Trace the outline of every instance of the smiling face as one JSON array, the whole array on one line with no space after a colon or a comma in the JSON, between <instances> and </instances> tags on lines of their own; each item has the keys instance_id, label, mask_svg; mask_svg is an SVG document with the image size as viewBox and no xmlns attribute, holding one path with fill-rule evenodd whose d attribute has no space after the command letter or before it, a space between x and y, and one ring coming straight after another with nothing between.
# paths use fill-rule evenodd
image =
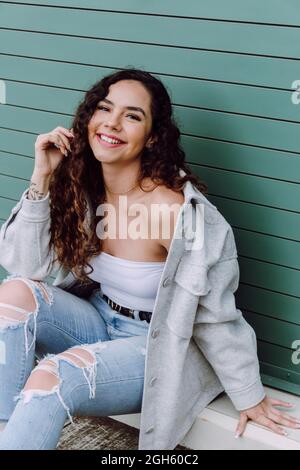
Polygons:
<instances>
[{"instance_id":1,"label":"smiling face","mask_svg":"<svg viewBox=\"0 0 300 470\"><path fill-rule=\"evenodd\" d=\"M144 86L139 82L135 80L122 80L110 86L108 95L103 100L99 101L96 109L88 125L88 137L90 146L96 159L104 163L120 161L128 161L136 159L142 152L146 144L153 143L150 137L152 126L151 103L151 96Z\"/></svg>"}]
</instances>

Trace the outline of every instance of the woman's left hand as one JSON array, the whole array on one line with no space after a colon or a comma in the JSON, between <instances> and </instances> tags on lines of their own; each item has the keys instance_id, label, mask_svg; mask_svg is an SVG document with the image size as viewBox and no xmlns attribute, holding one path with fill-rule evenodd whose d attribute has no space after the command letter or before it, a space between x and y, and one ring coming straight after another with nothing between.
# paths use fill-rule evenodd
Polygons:
<instances>
[{"instance_id":1,"label":"woman's left hand","mask_svg":"<svg viewBox=\"0 0 300 470\"><path fill-rule=\"evenodd\" d=\"M273 406L279 406L289 408L293 407L293 405L289 403L267 397L266 398L256 406L240 412L240 419L236 431L236 437L240 437L244 433L248 420L251 420L274 431L276 434L287 435L286 431L280 426L278 424L295 429L300 429L300 420L286 413L281 412Z\"/></svg>"}]
</instances>

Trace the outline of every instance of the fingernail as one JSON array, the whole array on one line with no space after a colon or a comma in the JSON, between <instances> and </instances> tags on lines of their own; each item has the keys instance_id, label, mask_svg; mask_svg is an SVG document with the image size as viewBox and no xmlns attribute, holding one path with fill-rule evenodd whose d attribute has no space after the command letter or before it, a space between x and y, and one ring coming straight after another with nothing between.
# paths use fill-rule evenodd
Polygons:
<instances>
[{"instance_id":1,"label":"fingernail","mask_svg":"<svg viewBox=\"0 0 300 470\"><path fill-rule=\"evenodd\" d=\"M235 434L235 439L238 439L240 436L240 434L238 433Z\"/></svg>"},{"instance_id":2,"label":"fingernail","mask_svg":"<svg viewBox=\"0 0 300 470\"><path fill-rule=\"evenodd\" d=\"M68 151L67 150L64 152L65 156L68 156Z\"/></svg>"},{"instance_id":3,"label":"fingernail","mask_svg":"<svg viewBox=\"0 0 300 470\"><path fill-rule=\"evenodd\" d=\"M289 434L289 433L285 431L282 433L286 436L290 435Z\"/></svg>"}]
</instances>

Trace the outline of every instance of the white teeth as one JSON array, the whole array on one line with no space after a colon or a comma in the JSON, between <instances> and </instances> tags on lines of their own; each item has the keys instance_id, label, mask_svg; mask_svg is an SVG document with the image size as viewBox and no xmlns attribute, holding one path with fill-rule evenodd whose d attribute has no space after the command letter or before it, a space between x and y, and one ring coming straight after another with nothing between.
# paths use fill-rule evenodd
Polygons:
<instances>
[{"instance_id":1,"label":"white teeth","mask_svg":"<svg viewBox=\"0 0 300 470\"><path fill-rule=\"evenodd\" d=\"M100 140L103 140L109 143L116 144L122 143L122 142L115 140L103 135L98 136L102 139Z\"/></svg>"}]
</instances>

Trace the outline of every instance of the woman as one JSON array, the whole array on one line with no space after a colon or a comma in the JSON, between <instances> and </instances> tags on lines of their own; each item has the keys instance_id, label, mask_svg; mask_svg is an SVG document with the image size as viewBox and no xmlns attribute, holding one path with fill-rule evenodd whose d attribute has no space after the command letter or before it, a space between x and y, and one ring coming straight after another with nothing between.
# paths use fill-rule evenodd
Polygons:
<instances>
[{"instance_id":1,"label":"woman","mask_svg":"<svg viewBox=\"0 0 300 470\"><path fill-rule=\"evenodd\" d=\"M300 427L296 419L277 410L274 405L290 407L288 403L266 397L260 380L255 333L235 307L234 294L238 284L237 254L231 227L203 194L206 188L187 168L179 141L180 133L173 120L170 98L163 84L147 72L128 69L107 76L89 90L76 113L71 130L60 127L37 138L35 146L35 166L30 185L1 229L0 262L11 274L0 286L0 338L4 351L0 367L0 419L9 421L0 437L0 449L52 449L56 447L65 419L74 415L107 416L141 412L139 449L174 449L184 436L205 406L225 389L241 415L237 431L241 436L249 418L281 434L286 433L280 425L293 428ZM191 238L177 236L190 227L195 214L204 214ZM58 271L53 287L44 280L57 267ZM162 205L171 210L167 217L156 209ZM159 229L156 237L149 235L148 227ZM167 237L160 232L166 225L170 229ZM141 213L136 224L136 205ZM40 360L35 368L35 352Z\"/></svg>"}]
</instances>

